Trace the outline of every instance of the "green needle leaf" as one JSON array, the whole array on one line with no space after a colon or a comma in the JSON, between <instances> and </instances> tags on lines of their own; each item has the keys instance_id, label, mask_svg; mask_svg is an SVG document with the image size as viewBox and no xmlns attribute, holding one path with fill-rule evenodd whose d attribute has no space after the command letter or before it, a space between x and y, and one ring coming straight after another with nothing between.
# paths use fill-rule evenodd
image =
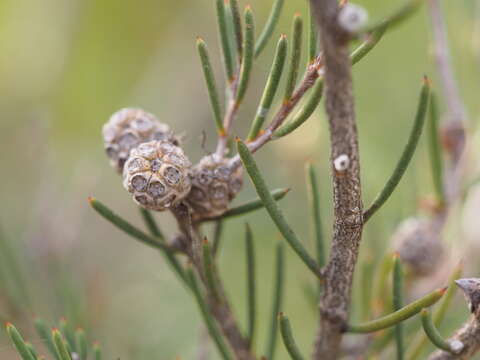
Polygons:
<instances>
[{"instance_id":1,"label":"green needle leaf","mask_svg":"<svg viewBox=\"0 0 480 360\"><path fill-rule=\"evenodd\" d=\"M237 145L238 152L243 163L254 185L259 196L262 200L270 216L287 242L300 258L317 277L322 278L320 268L316 261L308 253L286 221L280 209L269 192L266 184L250 152L247 147L242 141L238 140Z\"/></svg>"},{"instance_id":2,"label":"green needle leaf","mask_svg":"<svg viewBox=\"0 0 480 360\"><path fill-rule=\"evenodd\" d=\"M224 66L226 75L228 82L232 82L234 78L234 71L233 60L231 51L229 43L229 39L227 25L226 16L226 12L224 0L216 0L217 20L218 26L218 30L222 49Z\"/></svg>"},{"instance_id":3,"label":"green needle leaf","mask_svg":"<svg viewBox=\"0 0 480 360\"><path fill-rule=\"evenodd\" d=\"M430 87L430 83L429 79L425 77L423 86L421 91L415 119L407 144L392 174L383 189L377 196L371 205L363 214L364 223L368 221L371 217L388 199L398 185L410 162L416 149L422 132L423 126L429 103Z\"/></svg>"},{"instance_id":4,"label":"green needle leaf","mask_svg":"<svg viewBox=\"0 0 480 360\"><path fill-rule=\"evenodd\" d=\"M90 205L102 216L118 228L134 238L145 244L162 251L170 265L180 278L185 282L185 275L182 267L172 252L164 243L164 239L151 236L138 229L116 214L105 205L98 200L90 196L89 201ZM151 229L155 233L159 232L155 229Z\"/></svg>"},{"instance_id":5,"label":"green needle leaf","mask_svg":"<svg viewBox=\"0 0 480 360\"><path fill-rule=\"evenodd\" d=\"M277 318L281 308L283 300L284 276L284 259L283 244L279 243L277 247L276 257L275 276L275 280L272 309L271 316L271 323L268 335L268 340L266 352L266 358L270 360L274 360L275 348L276 347L278 322Z\"/></svg>"},{"instance_id":6,"label":"green needle leaf","mask_svg":"<svg viewBox=\"0 0 480 360\"><path fill-rule=\"evenodd\" d=\"M352 52L350 56L352 64L353 65L360 61L364 57L374 48L381 39L386 31L388 26L383 26L373 31L367 35L367 39L363 42Z\"/></svg>"},{"instance_id":7,"label":"green needle leaf","mask_svg":"<svg viewBox=\"0 0 480 360\"><path fill-rule=\"evenodd\" d=\"M272 65L267 81L256 115L249 132L247 140L250 141L254 140L257 136L263 125L267 116L278 88L287 55L287 41L286 36L282 34L278 42Z\"/></svg>"},{"instance_id":8,"label":"green needle leaf","mask_svg":"<svg viewBox=\"0 0 480 360\"><path fill-rule=\"evenodd\" d=\"M27 342L25 342L26 345L30 353L35 360L38 360L38 353L36 351L34 347L31 343Z\"/></svg>"},{"instance_id":9,"label":"green needle leaf","mask_svg":"<svg viewBox=\"0 0 480 360\"><path fill-rule=\"evenodd\" d=\"M61 334L58 329L53 329L52 332L52 336L55 347L58 355L61 360L72 360L70 354L67 349L66 341Z\"/></svg>"},{"instance_id":10,"label":"green needle leaf","mask_svg":"<svg viewBox=\"0 0 480 360\"><path fill-rule=\"evenodd\" d=\"M102 360L102 349L99 343L97 342L96 341L93 345L94 360Z\"/></svg>"},{"instance_id":11,"label":"green needle leaf","mask_svg":"<svg viewBox=\"0 0 480 360\"><path fill-rule=\"evenodd\" d=\"M458 286L455 286L455 281L461 277L463 270L463 264L459 264L453 271L449 278L448 283L448 288L445 294L439 304L437 309L434 313L433 318L434 325L437 327L440 325L445 316L447 311L453 300ZM418 359L421 355L424 349L427 344L428 339L425 333L422 333L417 336L413 342L412 349L408 354L407 358L410 360L414 360Z\"/></svg>"},{"instance_id":12,"label":"green needle leaf","mask_svg":"<svg viewBox=\"0 0 480 360\"><path fill-rule=\"evenodd\" d=\"M349 325L345 331L355 333L369 333L388 328L417 314L424 308L432 305L438 301L445 293L447 288L443 288L434 291L431 293L415 301L392 313L378 319L358 325Z\"/></svg>"},{"instance_id":13,"label":"green needle leaf","mask_svg":"<svg viewBox=\"0 0 480 360\"><path fill-rule=\"evenodd\" d=\"M86 338L86 335L84 330L80 328L78 328L75 333L76 346L78 355L79 356L79 360L87 360L88 354L88 346Z\"/></svg>"},{"instance_id":14,"label":"green needle leaf","mask_svg":"<svg viewBox=\"0 0 480 360\"><path fill-rule=\"evenodd\" d=\"M129 223L125 220L116 214L110 209L105 205L98 200L90 196L89 202L93 209L99 213L103 217L114 225L121 230L140 241L152 247L166 252L170 252L170 249L166 245L159 242L159 240L145 233Z\"/></svg>"},{"instance_id":15,"label":"green needle leaf","mask_svg":"<svg viewBox=\"0 0 480 360\"><path fill-rule=\"evenodd\" d=\"M209 96L218 133L223 135L224 131L223 122L220 105L220 102L215 79L209 55L207 46L203 39L197 38L196 44L198 53L200 58Z\"/></svg>"},{"instance_id":16,"label":"green needle leaf","mask_svg":"<svg viewBox=\"0 0 480 360\"><path fill-rule=\"evenodd\" d=\"M313 63L317 55L318 51L318 36L317 27L314 15L310 4L310 2L308 6L309 14L309 36L308 40L309 48L309 57L308 55L309 64Z\"/></svg>"},{"instance_id":17,"label":"green needle leaf","mask_svg":"<svg viewBox=\"0 0 480 360\"><path fill-rule=\"evenodd\" d=\"M324 241L320 209L320 195L319 193L317 175L314 166L309 162L306 167L307 179L307 187L309 195L310 204L311 210L312 222L314 227L316 244L317 256L317 260L320 267L323 267L325 264L325 258L326 258Z\"/></svg>"},{"instance_id":18,"label":"green needle leaf","mask_svg":"<svg viewBox=\"0 0 480 360\"><path fill-rule=\"evenodd\" d=\"M402 268L398 253L394 253L393 270L393 305L394 311L400 310L403 306L403 275ZM395 327L396 349L397 356L397 360L404 360L404 334L403 323L399 322Z\"/></svg>"},{"instance_id":19,"label":"green needle leaf","mask_svg":"<svg viewBox=\"0 0 480 360\"><path fill-rule=\"evenodd\" d=\"M295 130L303 124L307 120L308 120L318 106L321 100L323 93L323 87L324 83L323 78L318 78L315 84L307 101L304 105L295 115L292 120L285 124L275 131L273 137L274 139L282 137L289 134Z\"/></svg>"},{"instance_id":20,"label":"green needle leaf","mask_svg":"<svg viewBox=\"0 0 480 360\"><path fill-rule=\"evenodd\" d=\"M157 238L163 242L165 241L165 238L163 234L157 224L151 212L145 208L139 207L140 212L143 219L150 233Z\"/></svg>"},{"instance_id":21,"label":"green needle leaf","mask_svg":"<svg viewBox=\"0 0 480 360\"><path fill-rule=\"evenodd\" d=\"M255 336L256 318L256 286L255 281L256 277L255 264L255 251L252 232L250 227L247 222L246 227L246 234L245 238L246 250L246 257L247 279L247 298L248 314L247 323L248 329L247 336L249 340L250 346L252 348L254 341Z\"/></svg>"},{"instance_id":22,"label":"green needle leaf","mask_svg":"<svg viewBox=\"0 0 480 360\"><path fill-rule=\"evenodd\" d=\"M429 134L429 149L434 187L437 199L440 206L445 205L445 199L443 179L443 168L442 151L439 139L439 132L438 123L439 121L437 99L433 92L430 99L429 118L428 126Z\"/></svg>"},{"instance_id":23,"label":"green needle leaf","mask_svg":"<svg viewBox=\"0 0 480 360\"><path fill-rule=\"evenodd\" d=\"M421 316L423 328L426 334L433 344L439 348L448 352L453 353L454 352L451 346L442 336L437 329L434 324L429 310L424 308L421 312Z\"/></svg>"},{"instance_id":24,"label":"green needle leaf","mask_svg":"<svg viewBox=\"0 0 480 360\"><path fill-rule=\"evenodd\" d=\"M302 360L304 359L300 352L300 351L294 340L292 332L290 323L288 317L281 313L280 312L279 317L280 329L283 341L286 348L292 360Z\"/></svg>"},{"instance_id":25,"label":"green needle leaf","mask_svg":"<svg viewBox=\"0 0 480 360\"><path fill-rule=\"evenodd\" d=\"M217 301L220 301L220 293L217 287L217 282L215 266L212 256L212 252L211 247L207 239L205 237L203 244L203 265L207 282L208 287Z\"/></svg>"},{"instance_id":26,"label":"green needle leaf","mask_svg":"<svg viewBox=\"0 0 480 360\"><path fill-rule=\"evenodd\" d=\"M244 13L245 23L245 34L243 44L243 53L236 96L236 102L237 106L241 103L245 95L248 85L253 64L255 28L253 14L251 7L247 6Z\"/></svg>"},{"instance_id":27,"label":"green needle leaf","mask_svg":"<svg viewBox=\"0 0 480 360\"><path fill-rule=\"evenodd\" d=\"M369 24L360 31L360 33L371 32L383 27L387 27L391 28L399 24L410 17L422 4L425 0L409 0L393 13L383 20Z\"/></svg>"},{"instance_id":28,"label":"green needle leaf","mask_svg":"<svg viewBox=\"0 0 480 360\"><path fill-rule=\"evenodd\" d=\"M242 49L243 40L241 20L240 12L238 2L238 0L230 0L230 6L232 14L233 20L233 25L236 43L237 53L240 59L242 58L243 47Z\"/></svg>"},{"instance_id":29,"label":"green needle leaf","mask_svg":"<svg viewBox=\"0 0 480 360\"><path fill-rule=\"evenodd\" d=\"M66 319L66 318L62 317L59 322L59 324L60 332L65 335L65 339L68 345L72 350L72 351L77 352L75 339L74 334L71 328Z\"/></svg>"},{"instance_id":30,"label":"green needle leaf","mask_svg":"<svg viewBox=\"0 0 480 360\"><path fill-rule=\"evenodd\" d=\"M233 358L230 354L230 352L221 335L208 309L208 307L202 295L193 271L191 267L186 270L186 275L200 311L210 335L213 341L216 345L220 354L224 360L233 360Z\"/></svg>"},{"instance_id":31,"label":"green needle leaf","mask_svg":"<svg viewBox=\"0 0 480 360\"><path fill-rule=\"evenodd\" d=\"M53 342L50 331L44 320L40 318L36 318L34 322L34 325L36 330L39 337L53 356L57 359L55 360L60 360L56 352L54 343Z\"/></svg>"},{"instance_id":32,"label":"green needle leaf","mask_svg":"<svg viewBox=\"0 0 480 360\"><path fill-rule=\"evenodd\" d=\"M271 10L267 21L257 41L255 47L255 57L258 57L268 42L273 32L278 21L284 4L284 0L275 0Z\"/></svg>"},{"instance_id":33,"label":"green needle leaf","mask_svg":"<svg viewBox=\"0 0 480 360\"><path fill-rule=\"evenodd\" d=\"M219 250L222 238L223 232L223 219L220 219L215 221L214 231L213 238L213 244L212 248L213 256L215 257Z\"/></svg>"},{"instance_id":34,"label":"green needle leaf","mask_svg":"<svg viewBox=\"0 0 480 360\"><path fill-rule=\"evenodd\" d=\"M16 328L10 323L6 323L6 330L15 347L22 358L24 360L35 360L34 356L33 356L23 338Z\"/></svg>"},{"instance_id":35,"label":"green needle leaf","mask_svg":"<svg viewBox=\"0 0 480 360\"><path fill-rule=\"evenodd\" d=\"M264 207L264 203L260 198L256 198L245 203L237 206L230 209L226 212L220 217L222 220L243 215L260 209ZM276 201L282 200L291 189L285 188L277 189L270 192L272 198ZM214 221L218 220L218 218L213 218L205 221Z\"/></svg>"},{"instance_id":36,"label":"green needle leaf","mask_svg":"<svg viewBox=\"0 0 480 360\"><path fill-rule=\"evenodd\" d=\"M293 20L292 39L292 47L288 72L286 89L284 99L285 102L291 101L290 100L295 88L298 76L300 59L301 57L302 39L303 25L303 21L299 13L296 13Z\"/></svg>"}]
</instances>

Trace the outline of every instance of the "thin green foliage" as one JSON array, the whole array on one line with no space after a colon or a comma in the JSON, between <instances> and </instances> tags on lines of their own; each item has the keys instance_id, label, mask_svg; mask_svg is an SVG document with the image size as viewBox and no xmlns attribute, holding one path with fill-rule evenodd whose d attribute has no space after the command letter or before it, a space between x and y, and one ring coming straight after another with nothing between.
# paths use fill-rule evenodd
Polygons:
<instances>
[{"instance_id":1,"label":"thin green foliage","mask_svg":"<svg viewBox=\"0 0 480 360\"><path fill-rule=\"evenodd\" d=\"M247 139L247 141L251 141L256 138L264 123L269 111L276 93L281 78L287 54L287 40L285 35L282 35L279 40L277 46L270 72L268 77L262 97L259 104L255 118L252 123Z\"/></svg>"},{"instance_id":2,"label":"thin green foliage","mask_svg":"<svg viewBox=\"0 0 480 360\"><path fill-rule=\"evenodd\" d=\"M393 310L396 311L400 310L403 306L403 272L400 260L398 253L394 254L393 267L393 277L392 281L393 285ZM404 324L400 322L395 325L395 330L396 348L397 360L403 360L404 358L405 339L404 330Z\"/></svg>"},{"instance_id":3,"label":"thin green foliage","mask_svg":"<svg viewBox=\"0 0 480 360\"><path fill-rule=\"evenodd\" d=\"M286 221L280 209L272 197L257 165L246 145L242 141L237 141L237 148L243 163L254 185L259 196L262 200L270 216L283 236L292 248L307 266L317 277L321 278L321 271L318 264L308 253Z\"/></svg>"},{"instance_id":4,"label":"thin green foliage","mask_svg":"<svg viewBox=\"0 0 480 360\"><path fill-rule=\"evenodd\" d=\"M251 7L247 6L244 13L245 25L245 31L243 43L243 52L236 95L236 102L237 106L242 102L246 93L249 82L253 64L254 53L255 27L253 13Z\"/></svg>"},{"instance_id":5,"label":"thin green foliage","mask_svg":"<svg viewBox=\"0 0 480 360\"><path fill-rule=\"evenodd\" d=\"M272 35L276 25L277 25L283 6L285 0L275 0L271 10L267 21L260 35L259 36L255 46L255 57L258 57L263 50L267 44Z\"/></svg>"},{"instance_id":6,"label":"thin green foliage","mask_svg":"<svg viewBox=\"0 0 480 360\"><path fill-rule=\"evenodd\" d=\"M301 16L297 13L294 17L293 21L292 30L292 44L289 65L287 71L287 80L285 93L284 97L284 101L286 102L290 101L295 88L298 76L299 71L299 67L301 56L302 43L303 23Z\"/></svg>"},{"instance_id":7,"label":"thin green foliage","mask_svg":"<svg viewBox=\"0 0 480 360\"><path fill-rule=\"evenodd\" d=\"M251 348L253 345L256 333L256 316L257 312L256 299L256 269L255 250L252 231L247 222L246 224L245 239L247 284L247 309L248 307L247 316L247 337L250 343Z\"/></svg>"},{"instance_id":8,"label":"thin green foliage","mask_svg":"<svg viewBox=\"0 0 480 360\"><path fill-rule=\"evenodd\" d=\"M304 359L295 341L293 336L291 326L288 317L281 313L280 312L279 317L280 329L283 341L284 344L292 360L300 360Z\"/></svg>"},{"instance_id":9,"label":"thin green foliage","mask_svg":"<svg viewBox=\"0 0 480 360\"><path fill-rule=\"evenodd\" d=\"M382 205L386 202L396 188L408 167L416 149L422 132L426 114L428 108L430 92L430 81L425 76L423 85L421 90L415 119L408 141L394 170L384 187L374 200L368 209L364 213L364 222L368 221L374 213L378 211Z\"/></svg>"},{"instance_id":10,"label":"thin green foliage","mask_svg":"<svg viewBox=\"0 0 480 360\"><path fill-rule=\"evenodd\" d=\"M417 314L424 308L432 305L438 301L444 294L447 288L441 288L443 289L436 290L392 313L378 319L361 324L355 325L348 325L346 329L347 332L358 333L366 333L373 332L391 327Z\"/></svg>"},{"instance_id":11,"label":"thin green foliage","mask_svg":"<svg viewBox=\"0 0 480 360\"><path fill-rule=\"evenodd\" d=\"M277 246L276 255L275 274L273 300L271 311L271 315L270 326L268 334L267 346L265 354L266 358L270 360L274 360L275 351L278 334L278 320L277 318L283 303L284 283L284 275L285 269L283 245L280 242Z\"/></svg>"},{"instance_id":12,"label":"thin green foliage","mask_svg":"<svg viewBox=\"0 0 480 360\"><path fill-rule=\"evenodd\" d=\"M430 311L427 309L423 309L421 312L422 325L425 333L433 344L437 347L448 352L454 353L452 349L450 344L444 339L435 326L432 319Z\"/></svg>"}]
</instances>

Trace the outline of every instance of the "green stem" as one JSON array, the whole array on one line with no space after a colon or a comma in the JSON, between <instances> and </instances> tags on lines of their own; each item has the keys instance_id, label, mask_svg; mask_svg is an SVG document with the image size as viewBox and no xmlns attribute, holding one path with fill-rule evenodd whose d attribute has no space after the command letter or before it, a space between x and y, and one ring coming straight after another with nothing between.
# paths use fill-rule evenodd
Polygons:
<instances>
[{"instance_id":1,"label":"green stem","mask_svg":"<svg viewBox=\"0 0 480 360\"><path fill-rule=\"evenodd\" d=\"M216 83L210 59L207 46L203 39L197 38L196 44L198 53L200 58L210 100L217 130L219 134L224 134L223 120L221 112L219 96L217 90Z\"/></svg>"},{"instance_id":2,"label":"green stem","mask_svg":"<svg viewBox=\"0 0 480 360\"><path fill-rule=\"evenodd\" d=\"M283 299L284 277L284 269L285 271L283 246L280 242L277 247L275 273L275 280L273 302L271 310L271 314L270 327L268 335L268 339L266 353L266 358L269 360L274 360L275 349L277 340L278 326L278 322L277 317L280 311L282 305Z\"/></svg>"},{"instance_id":3,"label":"green stem","mask_svg":"<svg viewBox=\"0 0 480 360\"><path fill-rule=\"evenodd\" d=\"M438 301L444 294L447 288L443 288L434 291L431 293L415 301L392 313L378 319L358 325L348 325L346 329L347 332L358 333L369 333L391 327L417 314L424 308L432 305Z\"/></svg>"},{"instance_id":4,"label":"green stem","mask_svg":"<svg viewBox=\"0 0 480 360\"><path fill-rule=\"evenodd\" d=\"M254 185L259 196L262 200L270 216L287 242L300 258L317 277L322 278L320 267L316 261L308 253L293 231L287 223L281 211L268 190L268 188L254 160L252 155L245 144L238 139L237 144L238 153Z\"/></svg>"},{"instance_id":5,"label":"green stem","mask_svg":"<svg viewBox=\"0 0 480 360\"><path fill-rule=\"evenodd\" d=\"M281 313L280 312L279 317L280 329L283 341L286 348L292 360L303 360L303 356L301 354L299 349L294 340L292 332L290 323L288 317Z\"/></svg>"},{"instance_id":6,"label":"green stem","mask_svg":"<svg viewBox=\"0 0 480 360\"><path fill-rule=\"evenodd\" d=\"M251 141L256 138L264 123L278 88L284 66L287 53L287 40L285 35L282 34L278 42L271 69L266 84L254 121L252 123L247 139L247 141Z\"/></svg>"},{"instance_id":7,"label":"green stem","mask_svg":"<svg viewBox=\"0 0 480 360\"><path fill-rule=\"evenodd\" d=\"M268 42L273 32L278 21L284 4L284 0L275 0L266 23L256 43L255 48L255 57L258 57Z\"/></svg>"},{"instance_id":8,"label":"green stem","mask_svg":"<svg viewBox=\"0 0 480 360\"><path fill-rule=\"evenodd\" d=\"M285 92L284 99L285 102L289 102L293 93L295 88L299 70L299 65L301 56L302 40L303 25L303 21L299 13L296 13L293 20L292 39L292 48L290 58L290 62L288 70L286 90Z\"/></svg>"},{"instance_id":9,"label":"green stem","mask_svg":"<svg viewBox=\"0 0 480 360\"><path fill-rule=\"evenodd\" d=\"M246 222L246 234L245 238L246 250L246 257L247 279L247 304L248 308L247 315L248 313L247 324L248 329L247 333L251 349L253 347L256 331L255 332L256 326L256 278L255 251L252 232L250 226Z\"/></svg>"},{"instance_id":10,"label":"green stem","mask_svg":"<svg viewBox=\"0 0 480 360\"><path fill-rule=\"evenodd\" d=\"M363 214L364 223L368 221L375 212L379 210L381 206L385 203L396 188L404 174L410 162L417 147L422 131L426 113L428 108L430 91L430 81L425 77L421 91L415 119L408 141L398 162L392 174L384 187L367 210Z\"/></svg>"},{"instance_id":11,"label":"green stem","mask_svg":"<svg viewBox=\"0 0 480 360\"><path fill-rule=\"evenodd\" d=\"M243 52L238 84L236 95L236 107L240 104L245 96L248 85L253 64L255 29L253 14L251 7L247 6L244 13L245 23L245 33L243 43Z\"/></svg>"},{"instance_id":12,"label":"green stem","mask_svg":"<svg viewBox=\"0 0 480 360\"><path fill-rule=\"evenodd\" d=\"M434 345L443 350L449 352L453 353L452 349L449 343L443 338L434 324L429 310L424 308L421 312L421 316L423 328L425 333Z\"/></svg>"}]
</instances>

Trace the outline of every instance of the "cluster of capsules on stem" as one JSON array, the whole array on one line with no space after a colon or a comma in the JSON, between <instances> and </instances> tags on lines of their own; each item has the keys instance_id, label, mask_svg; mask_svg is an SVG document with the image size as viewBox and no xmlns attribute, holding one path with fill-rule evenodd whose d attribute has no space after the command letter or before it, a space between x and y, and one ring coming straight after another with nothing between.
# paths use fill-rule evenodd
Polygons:
<instances>
[{"instance_id":1,"label":"cluster of capsules on stem","mask_svg":"<svg viewBox=\"0 0 480 360\"><path fill-rule=\"evenodd\" d=\"M137 204L147 209L157 211L164 211L181 203L188 204L192 210L193 221L200 221L209 218L219 216L228 210L229 204L241 189L242 185L242 167L231 167L229 159L215 154L206 155L194 167L181 147L179 139L171 130L167 124L162 123L152 114L140 109L132 108L124 108L113 114L109 120L103 127L103 136L106 153L110 160L111 165L123 176L123 186L130 193Z\"/></svg>"}]
</instances>

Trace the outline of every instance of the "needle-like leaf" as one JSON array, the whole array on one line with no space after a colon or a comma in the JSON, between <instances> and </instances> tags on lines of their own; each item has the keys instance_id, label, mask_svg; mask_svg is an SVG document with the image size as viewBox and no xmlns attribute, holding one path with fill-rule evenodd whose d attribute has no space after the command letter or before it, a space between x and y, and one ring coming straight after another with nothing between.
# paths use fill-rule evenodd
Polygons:
<instances>
[{"instance_id":1,"label":"needle-like leaf","mask_svg":"<svg viewBox=\"0 0 480 360\"><path fill-rule=\"evenodd\" d=\"M290 323L288 317L281 313L280 312L279 317L280 329L283 341L284 344L292 360L302 360L304 359L300 352L300 351L293 337Z\"/></svg>"},{"instance_id":2,"label":"needle-like leaf","mask_svg":"<svg viewBox=\"0 0 480 360\"><path fill-rule=\"evenodd\" d=\"M251 7L247 6L244 13L245 23L245 32L243 42L243 52L237 89L236 96L236 102L237 106L241 103L246 93L247 88L249 83L251 71L253 65L254 49L255 29L253 13Z\"/></svg>"},{"instance_id":3,"label":"needle-like leaf","mask_svg":"<svg viewBox=\"0 0 480 360\"><path fill-rule=\"evenodd\" d=\"M262 97L260 101L254 121L252 123L247 139L247 141L251 141L256 138L264 123L269 111L279 85L287 54L287 41L286 36L282 34L278 42L272 65Z\"/></svg>"},{"instance_id":4,"label":"needle-like leaf","mask_svg":"<svg viewBox=\"0 0 480 360\"><path fill-rule=\"evenodd\" d=\"M415 301L392 313L378 319L358 325L348 325L346 329L347 332L358 333L369 333L388 328L417 314L424 308L432 305L438 301L444 294L447 288L443 288L434 291L431 293Z\"/></svg>"},{"instance_id":5,"label":"needle-like leaf","mask_svg":"<svg viewBox=\"0 0 480 360\"><path fill-rule=\"evenodd\" d=\"M271 10L267 21L256 43L255 48L255 57L258 57L268 42L273 32L278 21L284 4L284 0L275 0Z\"/></svg>"},{"instance_id":6,"label":"needle-like leaf","mask_svg":"<svg viewBox=\"0 0 480 360\"><path fill-rule=\"evenodd\" d=\"M364 223L368 221L371 217L388 199L398 185L412 158L416 149L423 129L424 122L428 107L430 94L430 80L425 76L420 96L415 119L408 141L398 162L393 172L381 192L379 193L370 206L364 213Z\"/></svg>"},{"instance_id":7,"label":"needle-like leaf","mask_svg":"<svg viewBox=\"0 0 480 360\"><path fill-rule=\"evenodd\" d=\"M285 102L291 101L290 100L295 88L298 76L300 59L301 59L302 39L303 25L303 21L300 14L296 13L293 20L292 31L292 45L290 57L290 63L289 63L286 88L284 98Z\"/></svg>"},{"instance_id":8,"label":"needle-like leaf","mask_svg":"<svg viewBox=\"0 0 480 360\"><path fill-rule=\"evenodd\" d=\"M322 278L320 268L318 264L308 253L286 221L281 211L268 190L268 188L254 160L252 155L245 144L238 139L237 144L238 153L254 185L259 196L262 200L270 216L287 242L300 258L317 277Z\"/></svg>"},{"instance_id":9,"label":"needle-like leaf","mask_svg":"<svg viewBox=\"0 0 480 360\"><path fill-rule=\"evenodd\" d=\"M250 347L252 348L254 341L256 333L256 286L256 272L255 251L253 239L253 235L250 227L247 222L246 227L246 233L245 237L246 253L247 291L247 304L248 308L247 327L248 328L247 335L250 343Z\"/></svg>"},{"instance_id":10,"label":"needle-like leaf","mask_svg":"<svg viewBox=\"0 0 480 360\"><path fill-rule=\"evenodd\" d=\"M220 102L215 79L209 55L207 46L203 39L197 38L196 44L198 53L200 58L203 71L211 104L216 126L218 134L224 134L223 120L221 111Z\"/></svg>"}]
</instances>

